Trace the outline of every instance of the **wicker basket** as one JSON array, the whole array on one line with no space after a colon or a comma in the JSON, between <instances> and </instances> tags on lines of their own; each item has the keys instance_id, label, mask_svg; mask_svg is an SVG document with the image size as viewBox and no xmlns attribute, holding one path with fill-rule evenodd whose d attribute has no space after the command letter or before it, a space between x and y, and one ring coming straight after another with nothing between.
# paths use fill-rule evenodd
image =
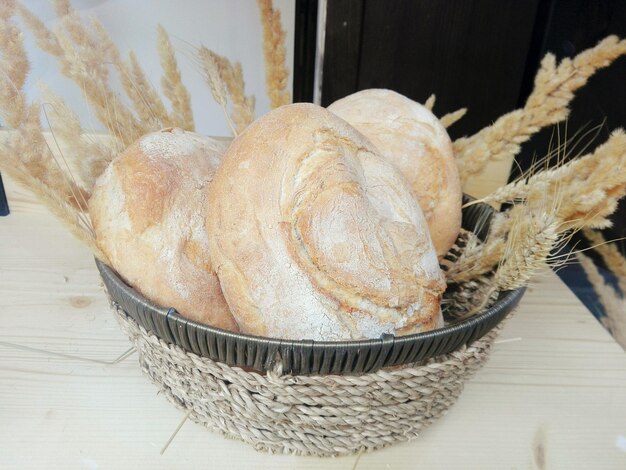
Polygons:
<instances>
[{"instance_id":1,"label":"wicker basket","mask_svg":"<svg viewBox=\"0 0 626 470\"><path fill-rule=\"evenodd\" d=\"M397 337L386 335L378 339L336 342L293 341L258 337L224 331L184 319L173 310L155 306L126 284L108 267L97 263L122 330L127 334L138 350L142 370L176 406L189 412L191 419L225 435L251 444L258 450L306 455L333 456L375 449L416 437L425 427L444 414L460 395L464 384L487 359L500 322L519 302L524 289L501 293L495 304L478 315L454 325L431 332ZM491 214L490 208L474 205L464 212L463 225L481 236Z\"/></svg>"}]
</instances>

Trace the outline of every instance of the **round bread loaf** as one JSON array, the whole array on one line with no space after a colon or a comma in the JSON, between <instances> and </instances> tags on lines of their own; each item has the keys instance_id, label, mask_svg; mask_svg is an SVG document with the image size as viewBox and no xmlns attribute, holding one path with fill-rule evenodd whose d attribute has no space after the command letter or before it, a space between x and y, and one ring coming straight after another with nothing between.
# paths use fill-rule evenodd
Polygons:
<instances>
[{"instance_id":1,"label":"round bread loaf","mask_svg":"<svg viewBox=\"0 0 626 470\"><path fill-rule=\"evenodd\" d=\"M286 339L340 340L378 337L384 333L406 334L434 329L442 324L440 301L445 284L423 215L402 174L384 158L377 155L374 146L351 126L325 109L311 104L294 104L275 109L248 127L228 148L210 188L208 223L212 259L231 310L243 332Z\"/></svg>"},{"instance_id":2,"label":"round bread loaf","mask_svg":"<svg viewBox=\"0 0 626 470\"><path fill-rule=\"evenodd\" d=\"M132 286L153 302L164 307L172 307L187 318L221 328L238 331L238 327L228 308L212 266L205 221L208 208L206 191L227 144L213 139L179 129L166 129L144 136L114 159L97 181L89 202L89 211L98 246L109 259L111 266Z\"/></svg>"},{"instance_id":3,"label":"round bread loaf","mask_svg":"<svg viewBox=\"0 0 626 470\"><path fill-rule=\"evenodd\" d=\"M460 231L462 212L462 191L457 167L454 158L452 144L446 130L434 114L422 105L391 90L379 89L368 89L356 93L339 100L328 107L330 111L347 121L364 135L378 148L379 152L400 169L409 182L414 195L418 201L427 220L431 236L439 258L443 257L453 245Z\"/></svg>"}]
</instances>

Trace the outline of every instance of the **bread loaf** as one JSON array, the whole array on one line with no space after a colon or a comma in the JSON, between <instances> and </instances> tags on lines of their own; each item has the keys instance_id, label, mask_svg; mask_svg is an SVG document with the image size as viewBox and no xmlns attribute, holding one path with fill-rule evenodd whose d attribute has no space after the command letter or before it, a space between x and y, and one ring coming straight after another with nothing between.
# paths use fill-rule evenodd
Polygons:
<instances>
[{"instance_id":1,"label":"bread loaf","mask_svg":"<svg viewBox=\"0 0 626 470\"><path fill-rule=\"evenodd\" d=\"M370 89L361 91L339 100L328 107L330 111L347 121L369 139L387 159L397 166L408 180L414 195L421 207L427 220L431 236L439 258L443 258L455 241L461 228L461 215L462 193L458 170L455 163L451 141L446 131L437 118L425 107L391 90L377 89Z\"/></svg>"},{"instance_id":2,"label":"bread loaf","mask_svg":"<svg viewBox=\"0 0 626 470\"><path fill-rule=\"evenodd\" d=\"M207 187L226 147L225 143L179 129L165 129L159 132L145 135L114 160L97 181L89 202L89 210L98 246L124 280L153 302L164 307L173 307L182 315L193 320L234 331L239 330L225 301L211 262L205 224L206 214L210 208L207 204Z\"/></svg>"},{"instance_id":3,"label":"bread loaf","mask_svg":"<svg viewBox=\"0 0 626 470\"><path fill-rule=\"evenodd\" d=\"M294 104L275 109L248 127L229 147L209 189L209 207L207 216L212 259L231 310L243 332L273 337L294 339L337 340L379 337L383 333L405 334L429 330L441 325L440 300L445 284L423 215L405 179L395 167L377 153L373 145L350 125L323 108L308 104Z\"/></svg>"}]
</instances>

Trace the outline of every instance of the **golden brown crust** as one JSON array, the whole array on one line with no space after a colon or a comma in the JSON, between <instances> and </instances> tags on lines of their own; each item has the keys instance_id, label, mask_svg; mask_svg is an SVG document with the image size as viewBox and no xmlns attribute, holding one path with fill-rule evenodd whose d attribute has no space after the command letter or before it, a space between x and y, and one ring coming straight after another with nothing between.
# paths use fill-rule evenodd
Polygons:
<instances>
[{"instance_id":1,"label":"golden brown crust","mask_svg":"<svg viewBox=\"0 0 626 470\"><path fill-rule=\"evenodd\" d=\"M161 221L168 196L172 190L172 186L163 184L164 181L174 181L176 177L174 166L158 163L158 172L154 162L146 158L124 158L116 163L118 177L127 202L126 208L134 230L141 233L150 226L157 224ZM141 153L140 144L137 142L125 151L125 155L137 155Z\"/></svg>"},{"instance_id":2,"label":"golden brown crust","mask_svg":"<svg viewBox=\"0 0 626 470\"><path fill-rule=\"evenodd\" d=\"M131 285L152 301L164 307L173 307L186 318L238 332L238 327L231 314L221 291L219 281L212 268L205 224L205 214L208 209L206 191L226 144L178 129L167 129L144 136L113 161L98 180L89 203L90 214L99 248L108 256L114 269Z\"/></svg>"},{"instance_id":3,"label":"golden brown crust","mask_svg":"<svg viewBox=\"0 0 626 470\"><path fill-rule=\"evenodd\" d=\"M297 104L276 109L254 123L230 145L210 187L208 223L213 261L232 312L244 332L293 339L335 340L376 336L408 327L412 331L422 331L424 326L440 322L440 297L445 286L423 216L402 175L383 158L375 154L373 146L351 126L322 108L313 105Z\"/></svg>"},{"instance_id":4,"label":"golden brown crust","mask_svg":"<svg viewBox=\"0 0 626 470\"><path fill-rule=\"evenodd\" d=\"M413 192L421 207L428 223L431 236L439 257L443 257L454 243L460 230L461 218L462 188L453 154L452 144L444 128L435 116L427 108L391 90L371 89L361 91L337 101L328 107L330 111L347 121L368 138L384 156L400 169L409 182Z\"/></svg>"}]
</instances>

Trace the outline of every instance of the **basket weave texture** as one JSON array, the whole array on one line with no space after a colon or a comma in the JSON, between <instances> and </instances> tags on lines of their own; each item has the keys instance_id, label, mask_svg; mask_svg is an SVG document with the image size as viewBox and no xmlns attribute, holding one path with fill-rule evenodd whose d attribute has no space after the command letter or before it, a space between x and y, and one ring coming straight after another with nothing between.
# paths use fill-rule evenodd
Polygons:
<instances>
[{"instance_id":1,"label":"basket weave texture","mask_svg":"<svg viewBox=\"0 0 626 470\"><path fill-rule=\"evenodd\" d=\"M446 413L462 392L464 384L487 360L499 327L469 346L421 364L409 364L358 376L327 375L323 376L295 376L282 374L280 360L266 375L250 372L202 357L165 342L141 327L113 302L115 317L138 351L141 369L175 406L190 413L190 419L224 435L253 445L255 449L278 453L323 456L337 456L372 450L417 437L423 429Z\"/></svg>"}]
</instances>

